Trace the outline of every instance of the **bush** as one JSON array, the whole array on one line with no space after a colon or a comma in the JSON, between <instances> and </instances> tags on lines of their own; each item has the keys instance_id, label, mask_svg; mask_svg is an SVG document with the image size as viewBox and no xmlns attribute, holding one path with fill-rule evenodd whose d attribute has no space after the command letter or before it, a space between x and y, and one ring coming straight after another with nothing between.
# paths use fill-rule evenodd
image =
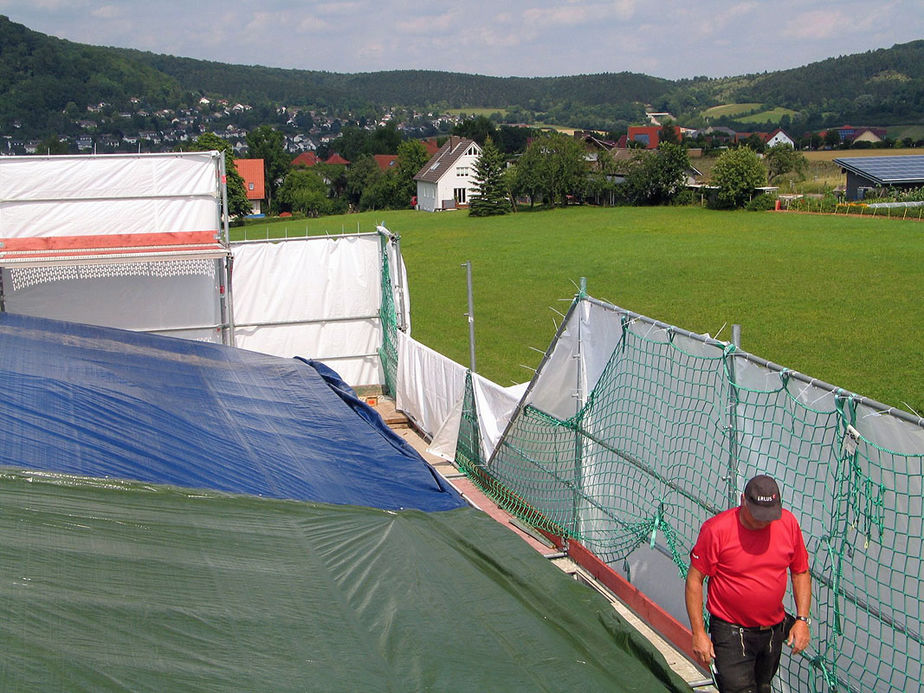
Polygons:
<instances>
[{"instance_id":1,"label":"bush","mask_svg":"<svg viewBox=\"0 0 924 693\"><path fill-rule=\"evenodd\" d=\"M755 152L746 147L726 150L718 159L712 171L712 181L719 189L716 200L716 206L720 208L739 208L748 203L754 190L766 183L766 172L760 160Z\"/></svg>"},{"instance_id":2,"label":"bush","mask_svg":"<svg viewBox=\"0 0 924 693\"><path fill-rule=\"evenodd\" d=\"M774 195L768 194L760 194L749 201L744 208L750 211L766 211L774 209L778 198Z\"/></svg>"}]
</instances>

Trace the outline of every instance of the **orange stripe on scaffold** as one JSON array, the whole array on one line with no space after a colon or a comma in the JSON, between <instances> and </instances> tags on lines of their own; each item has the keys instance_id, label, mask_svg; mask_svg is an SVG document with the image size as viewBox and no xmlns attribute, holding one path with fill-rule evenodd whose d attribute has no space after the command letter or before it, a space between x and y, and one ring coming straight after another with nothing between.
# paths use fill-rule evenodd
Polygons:
<instances>
[{"instance_id":1,"label":"orange stripe on scaffold","mask_svg":"<svg viewBox=\"0 0 924 693\"><path fill-rule=\"evenodd\" d=\"M112 249L116 248L127 249L138 247L154 248L161 246L214 245L218 236L218 230L208 231L169 232L134 234L118 234L67 236L54 236L23 238L8 238L0 239L0 250L16 252L23 251L48 251Z\"/></svg>"}]
</instances>

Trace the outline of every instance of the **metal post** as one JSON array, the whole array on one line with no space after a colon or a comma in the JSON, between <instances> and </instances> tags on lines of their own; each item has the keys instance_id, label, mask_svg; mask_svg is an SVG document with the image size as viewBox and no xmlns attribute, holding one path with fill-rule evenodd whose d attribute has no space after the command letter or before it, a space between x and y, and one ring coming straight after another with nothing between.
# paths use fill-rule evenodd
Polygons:
<instances>
[{"instance_id":1,"label":"metal post","mask_svg":"<svg viewBox=\"0 0 924 693\"><path fill-rule=\"evenodd\" d=\"M227 173L225 165L225 156L220 152L218 152L219 170L219 178L221 201L221 206L219 222L222 232L225 247L230 244L229 221L229 215L227 189Z\"/></svg>"},{"instance_id":2,"label":"metal post","mask_svg":"<svg viewBox=\"0 0 924 693\"><path fill-rule=\"evenodd\" d=\"M729 451L726 483L727 493L727 505L729 509L738 505L739 501L738 494L738 442L737 431L738 427L737 416L738 401L736 385L737 381L735 358L734 354L726 354L725 358L729 360L727 372L729 377L728 426L727 430ZM732 324L732 342L736 349L740 348L741 338L741 324Z\"/></svg>"},{"instance_id":3,"label":"metal post","mask_svg":"<svg viewBox=\"0 0 924 693\"><path fill-rule=\"evenodd\" d=\"M470 366L471 373L476 373L475 341L474 322L473 289L472 291L472 266L470 260L460 266L466 267L467 279L468 309L467 315L469 326Z\"/></svg>"},{"instance_id":4,"label":"metal post","mask_svg":"<svg viewBox=\"0 0 924 693\"><path fill-rule=\"evenodd\" d=\"M575 301L578 308L574 313L576 321L576 345L574 357L576 361L575 420L579 425L575 426L574 455L575 453L574 468L572 507L572 526L575 533L581 535L583 527L582 507L583 483L583 456L582 425L578 418L586 399L586 378L584 370L582 320L581 303L586 295L586 277L580 277L579 293Z\"/></svg>"},{"instance_id":5,"label":"metal post","mask_svg":"<svg viewBox=\"0 0 924 693\"><path fill-rule=\"evenodd\" d=\"M222 326L222 343L231 346L235 346L235 341L232 299L231 278L231 272L232 258L230 246L229 217L227 186L227 173L224 153L216 152L219 174L219 189L221 202L219 212L220 235L218 239L226 249L228 253L223 263L219 262L219 270L220 310Z\"/></svg>"},{"instance_id":6,"label":"metal post","mask_svg":"<svg viewBox=\"0 0 924 693\"><path fill-rule=\"evenodd\" d=\"M403 261L400 244L400 237L395 235L394 239L395 251L395 273L397 274L396 281L398 291L396 311L398 318L398 323L399 329L406 332L408 327L407 322L407 317L405 313L405 289L403 283Z\"/></svg>"}]
</instances>

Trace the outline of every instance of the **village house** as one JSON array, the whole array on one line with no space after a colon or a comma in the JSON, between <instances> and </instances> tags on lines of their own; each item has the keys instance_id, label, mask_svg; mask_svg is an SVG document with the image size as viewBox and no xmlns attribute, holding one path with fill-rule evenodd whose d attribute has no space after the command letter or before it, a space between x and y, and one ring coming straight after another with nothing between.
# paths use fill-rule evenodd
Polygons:
<instances>
[{"instance_id":1,"label":"village house","mask_svg":"<svg viewBox=\"0 0 924 693\"><path fill-rule=\"evenodd\" d=\"M481 154L481 147L471 139L450 136L447 141L427 163L414 178L417 184L417 210L428 211L446 210L467 206L470 198L475 189L474 167Z\"/></svg>"},{"instance_id":2,"label":"village house","mask_svg":"<svg viewBox=\"0 0 924 693\"><path fill-rule=\"evenodd\" d=\"M660 126L629 126L627 133L627 144L634 143L641 145L646 149L656 149L660 141ZM682 132L681 128L674 126L678 142L682 139Z\"/></svg>"},{"instance_id":3,"label":"village house","mask_svg":"<svg viewBox=\"0 0 924 693\"><path fill-rule=\"evenodd\" d=\"M768 147L772 147L778 145L785 145L795 149L795 141L786 133L782 129L778 129L770 133L765 142Z\"/></svg>"},{"instance_id":4,"label":"village house","mask_svg":"<svg viewBox=\"0 0 924 693\"><path fill-rule=\"evenodd\" d=\"M251 211L250 216L261 216L265 213L263 207L266 199L265 188L264 159L234 159L234 165L244 181L244 186L248 201L251 205Z\"/></svg>"}]
</instances>

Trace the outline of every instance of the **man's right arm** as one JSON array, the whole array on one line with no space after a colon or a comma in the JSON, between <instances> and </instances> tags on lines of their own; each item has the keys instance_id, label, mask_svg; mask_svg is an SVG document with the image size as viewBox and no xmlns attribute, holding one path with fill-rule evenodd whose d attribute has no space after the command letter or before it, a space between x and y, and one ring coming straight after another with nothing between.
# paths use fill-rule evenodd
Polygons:
<instances>
[{"instance_id":1,"label":"man's right arm","mask_svg":"<svg viewBox=\"0 0 924 693\"><path fill-rule=\"evenodd\" d=\"M715 655L711 639L706 632L703 614L703 583L706 575L691 565L688 572L685 585L685 601L692 632L692 648L699 664L708 669Z\"/></svg>"}]
</instances>

